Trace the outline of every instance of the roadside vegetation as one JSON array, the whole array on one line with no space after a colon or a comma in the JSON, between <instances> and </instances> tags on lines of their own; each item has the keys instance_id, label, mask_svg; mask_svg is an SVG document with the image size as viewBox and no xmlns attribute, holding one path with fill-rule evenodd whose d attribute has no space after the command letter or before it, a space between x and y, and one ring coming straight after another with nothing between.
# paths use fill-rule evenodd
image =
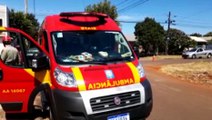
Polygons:
<instances>
[{"instance_id":1,"label":"roadside vegetation","mask_svg":"<svg viewBox=\"0 0 212 120\"><path fill-rule=\"evenodd\" d=\"M192 83L201 84L212 86L212 70L211 65L212 67L212 62L191 62L193 63L178 64L174 64L161 66L161 69L160 69L162 72L175 77L179 78L180 80L184 80L188 81Z\"/></svg>"},{"instance_id":2,"label":"roadside vegetation","mask_svg":"<svg viewBox=\"0 0 212 120\"><path fill-rule=\"evenodd\" d=\"M15 28L17 28L24 31L31 36L36 39L37 39L38 35L39 22L38 21L35 17L35 15L30 13L28 14L23 13L25 12L20 11L16 11L13 9L11 9L9 13L9 26Z\"/></svg>"}]
</instances>

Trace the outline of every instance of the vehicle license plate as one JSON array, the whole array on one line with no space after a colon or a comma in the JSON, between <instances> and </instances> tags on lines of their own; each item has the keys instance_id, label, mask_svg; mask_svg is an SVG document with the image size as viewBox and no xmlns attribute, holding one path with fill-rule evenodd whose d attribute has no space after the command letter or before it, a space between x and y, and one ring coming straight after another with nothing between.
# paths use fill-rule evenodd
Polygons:
<instances>
[{"instance_id":1,"label":"vehicle license plate","mask_svg":"<svg viewBox=\"0 0 212 120\"><path fill-rule=\"evenodd\" d=\"M130 116L129 113L126 113L122 114L111 116L108 117L107 120L130 120Z\"/></svg>"}]
</instances>

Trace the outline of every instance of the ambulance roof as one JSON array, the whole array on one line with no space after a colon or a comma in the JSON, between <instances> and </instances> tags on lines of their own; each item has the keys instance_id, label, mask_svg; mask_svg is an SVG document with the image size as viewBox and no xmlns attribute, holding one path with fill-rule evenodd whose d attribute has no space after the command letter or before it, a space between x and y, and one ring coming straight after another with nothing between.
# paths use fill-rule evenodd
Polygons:
<instances>
[{"instance_id":1,"label":"ambulance roof","mask_svg":"<svg viewBox=\"0 0 212 120\"><path fill-rule=\"evenodd\" d=\"M79 12L64 12L57 15L51 15L46 17L42 25L42 29L46 29L48 32L59 31L68 31L89 30L108 30L116 31L120 31L120 29L119 27L114 20L113 20L105 14L97 13Z\"/></svg>"}]
</instances>

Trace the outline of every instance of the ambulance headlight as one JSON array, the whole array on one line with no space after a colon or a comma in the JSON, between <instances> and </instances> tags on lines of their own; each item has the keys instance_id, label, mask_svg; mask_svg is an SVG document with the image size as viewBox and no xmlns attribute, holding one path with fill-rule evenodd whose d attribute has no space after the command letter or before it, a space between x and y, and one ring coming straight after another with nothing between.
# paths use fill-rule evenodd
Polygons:
<instances>
[{"instance_id":1,"label":"ambulance headlight","mask_svg":"<svg viewBox=\"0 0 212 120\"><path fill-rule=\"evenodd\" d=\"M73 73L67 73L62 71L58 68L56 68L54 72L54 76L58 84L62 85L60 86L71 87L77 87L75 77L74 79Z\"/></svg>"},{"instance_id":2,"label":"ambulance headlight","mask_svg":"<svg viewBox=\"0 0 212 120\"><path fill-rule=\"evenodd\" d=\"M137 67L138 73L139 71L140 78L146 77L145 76L145 74L143 66L142 66L140 62Z\"/></svg>"}]
</instances>

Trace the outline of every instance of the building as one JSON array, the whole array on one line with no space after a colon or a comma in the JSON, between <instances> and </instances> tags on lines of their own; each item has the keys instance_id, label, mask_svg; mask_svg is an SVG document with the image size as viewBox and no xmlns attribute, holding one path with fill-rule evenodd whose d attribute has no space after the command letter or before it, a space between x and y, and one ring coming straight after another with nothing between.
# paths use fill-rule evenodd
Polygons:
<instances>
[{"instance_id":1,"label":"building","mask_svg":"<svg viewBox=\"0 0 212 120\"><path fill-rule=\"evenodd\" d=\"M9 23L9 19L8 16L9 18L8 12L9 14L9 10L6 5L0 5L0 26L8 27Z\"/></svg>"},{"instance_id":2,"label":"building","mask_svg":"<svg viewBox=\"0 0 212 120\"><path fill-rule=\"evenodd\" d=\"M212 40L212 37L200 37L192 36L188 36L197 43L197 47L201 47L209 49L212 49L212 45L207 43L209 42L208 41Z\"/></svg>"},{"instance_id":3,"label":"building","mask_svg":"<svg viewBox=\"0 0 212 120\"><path fill-rule=\"evenodd\" d=\"M206 44L207 42L207 40L203 39L205 38L193 36L189 36L190 38L196 42L197 42L198 45Z\"/></svg>"},{"instance_id":4,"label":"building","mask_svg":"<svg viewBox=\"0 0 212 120\"><path fill-rule=\"evenodd\" d=\"M211 41L212 41L212 36L207 36L209 37L203 37L204 39L208 41L207 48L207 49L211 49L212 51L212 42L208 42Z\"/></svg>"},{"instance_id":5,"label":"building","mask_svg":"<svg viewBox=\"0 0 212 120\"><path fill-rule=\"evenodd\" d=\"M8 15L9 11L9 10L6 5L0 5L0 26L7 27L9 26L9 13ZM6 33L0 33L0 54L4 46L3 45L2 40L2 36L6 35L4 34Z\"/></svg>"},{"instance_id":6,"label":"building","mask_svg":"<svg viewBox=\"0 0 212 120\"><path fill-rule=\"evenodd\" d=\"M131 45L131 46L135 46L134 45L137 40L136 37L132 34L126 34L125 36L127 40Z\"/></svg>"},{"instance_id":7,"label":"building","mask_svg":"<svg viewBox=\"0 0 212 120\"><path fill-rule=\"evenodd\" d=\"M201 37L204 39L208 41L212 40L212 36L207 36L209 37Z\"/></svg>"},{"instance_id":8,"label":"building","mask_svg":"<svg viewBox=\"0 0 212 120\"><path fill-rule=\"evenodd\" d=\"M207 44L207 40L203 39L205 38L193 36L188 36L191 37L189 38L193 40L197 43L197 47L201 47L205 48L205 47Z\"/></svg>"}]
</instances>

